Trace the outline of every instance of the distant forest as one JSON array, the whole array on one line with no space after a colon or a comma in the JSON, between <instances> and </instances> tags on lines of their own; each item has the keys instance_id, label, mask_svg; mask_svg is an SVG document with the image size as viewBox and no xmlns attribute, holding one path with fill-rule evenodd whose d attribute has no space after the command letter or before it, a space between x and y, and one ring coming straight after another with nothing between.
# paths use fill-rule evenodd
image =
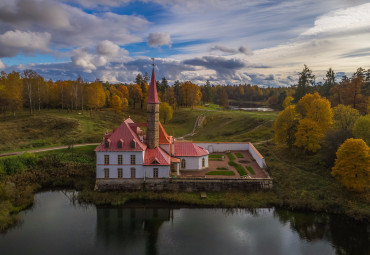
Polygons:
<instances>
[{"instance_id":1,"label":"distant forest","mask_svg":"<svg viewBox=\"0 0 370 255\"><path fill-rule=\"evenodd\" d=\"M235 85L211 85L208 80L205 85L198 85L188 81L183 82L177 81L171 86L164 76L161 81L156 81L160 101L167 103L175 109L179 107L192 107L203 104L214 103L226 108L230 105L243 106L250 104L264 105L277 109L282 109L282 105L286 96L292 96L297 103L305 94L317 92L322 96L328 98L332 106L340 104L349 105L363 113L369 112L370 92L370 69L358 68L352 77L343 76L340 81L336 80L334 72L330 67L323 82L316 82L311 70L305 65L303 69L299 74L298 84L290 87L262 88L256 85L245 84ZM55 81L49 80L47 81L33 70L26 70L21 73L14 71L10 73L1 72L0 81L0 105L1 113L5 114L10 112L14 115L23 108L27 108L31 114L46 108L57 108L69 110L95 110L103 108L113 108L118 111L126 111L130 107L144 110L148 93L149 77L147 73L137 75L135 81L131 84L112 84L97 80L93 82L85 82L80 77L75 80Z\"/></svg>"}]
</instances>

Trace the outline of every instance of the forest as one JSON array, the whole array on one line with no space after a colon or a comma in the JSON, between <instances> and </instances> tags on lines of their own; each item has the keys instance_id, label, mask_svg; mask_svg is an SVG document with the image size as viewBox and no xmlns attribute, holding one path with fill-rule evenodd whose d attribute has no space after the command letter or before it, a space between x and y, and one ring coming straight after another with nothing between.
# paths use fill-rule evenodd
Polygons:
<instances>
[{"instance_id":1,"label":"forest","mask_svg":"<svg viewBox=\"0 0 370 255\"><path fill-rule=\"evenodd\" d=\"M322 96L328 98L332 107L340 104L349 105L363 113L368 113L370 90L370 71L359 67L352 77L343 76L340 82L336 80L334 71L330 68L327 72L326 77L323 82L316 82L311 70L306 65L299 75L298 84L290 87L264 88L250 84L228 85L211 85L208 80L205 85L198 85L188 81L182 82L176 81L170 86L166 78L156 82L161 102L166 103L175 109L179 107L193 107L201 104L214 103L226 108L230 105L241 105L248 103L268 106L278 110L282 109L283 100L288 96L293 96L295 103L307 93L317 92ZM81 76L75 80L54 81L50 80L47 81L33 70L25 70L21 73L15 71L8 73L2 72L0 78L0 107L2 115L9 112L14 115L23 108L27 108L31 114L46 108L56 108L68 110L95 110L103 108L112 108L116 111L126 111L129 107L143 109L147 99L149 77L147 73L143 75L139 73L131 84L112 84L97 80L93 82L82 81Z\"/></svg>"}]
</instances>

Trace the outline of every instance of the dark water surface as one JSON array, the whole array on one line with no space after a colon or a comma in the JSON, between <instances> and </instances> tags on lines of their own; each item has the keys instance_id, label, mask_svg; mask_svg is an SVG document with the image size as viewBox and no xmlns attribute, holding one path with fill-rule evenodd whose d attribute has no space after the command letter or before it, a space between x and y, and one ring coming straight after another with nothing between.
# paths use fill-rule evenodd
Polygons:
<instances>
[{"instance_id":1,"label":"dark water surface","mask_svg":"<svg viewBox=\"0 0 370 255\"><path fill-rule=\"evenodd\" d=\"M183 208L171 207L167 204L149 204L138 203L125 207L97 207L93 205L83 205L75 204L70 200L72 192L42 192L35 196L35 204L32 208L21 213L22 222L4 234L0 234L0 255L21 254L165 254L184 254L188 255L197 254L225 254L229 255L240 254L281 254L306 255L345 254L366 255L370 254L370 225L356 222L344 217L322 214L293 212L285 210L259 209L252 211L240 210Z\"/></svg>"}]
</instances>

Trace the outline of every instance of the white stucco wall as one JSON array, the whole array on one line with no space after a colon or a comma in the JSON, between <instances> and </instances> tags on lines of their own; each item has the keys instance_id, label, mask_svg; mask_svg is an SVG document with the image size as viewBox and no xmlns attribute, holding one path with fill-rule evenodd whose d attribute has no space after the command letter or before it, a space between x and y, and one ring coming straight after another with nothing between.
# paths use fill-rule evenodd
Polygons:
<instances>
[{"instance_id":1,"label":"white stucco wall","mask_svg":"<svg viewBox=\"0 0 370 255\"><path fill-rule=\"evenodd\" d=\"M118 178L118 169L122 167L123 173L123 178L131 178L131 168L135 168L135 178L144 178L144 173L146 173L146 178L153 178L153 168L157 167L159 172L158 174L158 178L168 178L169 176L170 166L143 166L144 156L144 152L96 152L97 163L96 170L96 178L104 178L104 169L107 168L109 169L109 178ZM135 165L131 165L130 155L136 155L136 160ZM104 165L104 155L109 155L109 165ZM123 160L122 165L118 165L118 155L123 155Z\"/></svg>"},{"instance_id":2,"label":"white stucco wall","mask_svg":"<svg viewBox=\"0 0 370 255\"><path fill-rule=\"evenodd\" d=\"M140 151L136 152L126 152L122 151L124 152L96 152L96 159L97 165L104 164L104 155L109 155L109 164L112 165L117 165L118 163L118 155L122 155L123 157L123 165L128 165L132 162L130 162L130 157L131 155L135 155L136 157L136 164L141 165L143 164L144 158L144 152Z\"/></svg>"},{"instance_id":3,"label":"white stucco wall","mask_svg":"<svg viewBox=\"0 0 370 255\"><path fill-rule=\"evenodd\" d=\"M206 156L196 157L178 157L180 160L185 159L186 163L186 165L185 169L181 168L181 161L180 164L180 170L198 170L209 167L208 166L208 155L204 155ZM206 166L202 167L202 161L203 157L205 160L205 165Z\"/></svg>"},{"instance_id":4,"label":"white stucco wall","mask_svg":"<svg viewBox=\"0 0 370 255\"><path fill-rule=\"evenodd\" d=\"M207 150L211 153L219 152L232 151L248 151L251 155L256 161L258 165L262 168L266 168L266 163L264 158L263 157L253 145L252 143L219 143L215 142L217 143L194 143L197 145L202 147Z\"/></svg>"}]
</instances>

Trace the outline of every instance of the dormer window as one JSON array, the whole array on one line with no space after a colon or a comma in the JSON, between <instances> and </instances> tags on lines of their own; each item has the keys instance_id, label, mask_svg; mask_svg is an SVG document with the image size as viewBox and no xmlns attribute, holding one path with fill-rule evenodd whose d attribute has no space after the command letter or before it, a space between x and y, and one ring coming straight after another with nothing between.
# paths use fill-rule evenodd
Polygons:
<instances>
[{"instance_id":1,"label":"dormer window","mask_svg":"<svg viewBox=\"0 0 370 255\"><path fill-rule=\"evenodd\" d=\"M135 148L136 147L136 143L135 139L133 139L130 144L131 149L132 148Z\"/></svg>"},{"instance_id":2,"label":"dormer window","mask_svg":"<svg viewBox=\"0 0 370 255\"><path fill-rule=\"evenodd\" d=\"M118 148L123 148L123 141L121 138L118 142Z\"/></svg>"},{"instance_id":3,"label":"dormer window","mask_svg":"<svg viewBox=\"0 0 370 255\"><path fill-rule=\"evenodd\" d=\"M152 164L159 164L159 162L156 157L152 162Z\"/></svg>"},{"instance_id":4,"label":"dormer window","mask_svg":"<svg viewBox=\"0 0 370 255\"><path fill-rule=\"evenodd\" d=\"M109 148L110 146L110 141L111 140L107 139L105 141L105 148Z\"/></svg>"}]
</instances>

